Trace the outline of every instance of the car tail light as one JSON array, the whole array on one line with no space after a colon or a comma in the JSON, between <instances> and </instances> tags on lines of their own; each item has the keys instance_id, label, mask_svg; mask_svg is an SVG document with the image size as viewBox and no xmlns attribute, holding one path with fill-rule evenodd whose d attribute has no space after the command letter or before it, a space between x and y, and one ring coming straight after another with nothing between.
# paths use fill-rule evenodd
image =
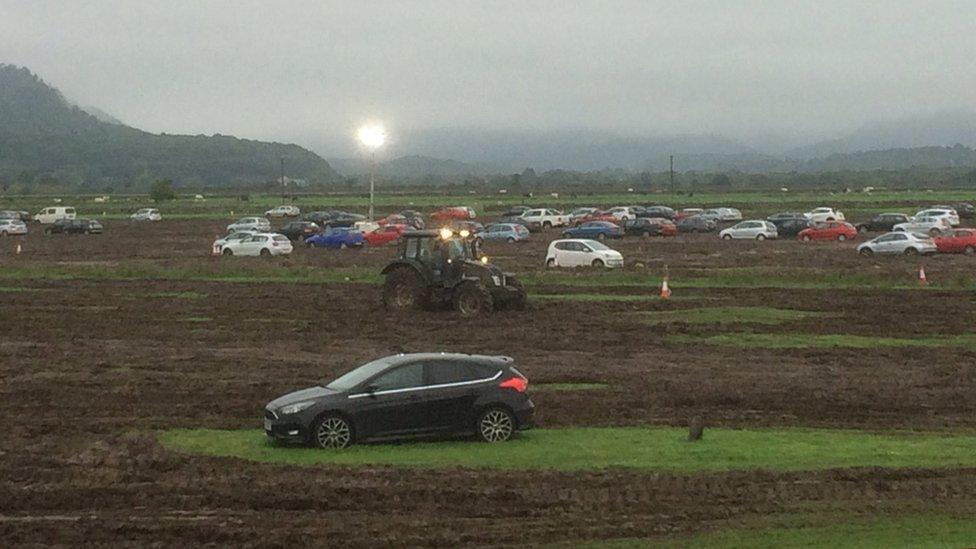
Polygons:
<instances>
[{"instance_id":1,"label":"car tail light","mask_svg":"<svg viewBox=\"0 0 976 549\"><path fill-rule=\"evenodd\" d=\"M528 380L523 377L512 377L501 382L499 385L500 388L510 388L520 393L522 393L526 391L528 383Z\"/></svg>"}]
</instances>

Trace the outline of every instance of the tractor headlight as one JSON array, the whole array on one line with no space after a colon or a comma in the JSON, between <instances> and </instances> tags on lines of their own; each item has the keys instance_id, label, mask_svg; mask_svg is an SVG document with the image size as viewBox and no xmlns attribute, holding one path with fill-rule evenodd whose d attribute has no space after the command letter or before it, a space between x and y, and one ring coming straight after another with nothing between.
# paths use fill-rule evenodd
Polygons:
<instances>
[{"instance_id":1,"label":"tractor headlight","mask_svg":"<svg viewBox=\"0 0 976 549\"><path fill-rule=\"evenodd\" d=\"M470 231L466 229L462 229L459 233L462 238L467 238L469 235L470 237Z\"/></svg>"},{"instance_id":2,"label":"tractor headlight","mask_svg":"<svg viewBox=\"0 0 976 549\"><path fill-rule=\"evenodd\" d=\"M297 413L312 406L316 402L312 401L306 401L284 406L278 410L281 415L288 415Z\"/></svg>"},{"instance_id":3,"label":"tractor headlight","mask_svg":"<svg viewBox=\"0 0 976 549\"><path fill-rule=\"evenodd\" d=\"M486 255L482 255L480 259L483 264L487 264L489 260L487 256Z\"/></svg>"},{"instance_id":4,"label":"tractor headlight","mask_svg":"<svg viewBox=\"0 0 976 549\"><path fill-rule=\"evenodd\" d=\"M444 228L440 229L440 234L441 238L445 240L450 239L453 235L453 231L449 228Z\"/></svg>"},{"instance_id":5,"label":"tractor headlight","mask_svg":"<svg viewBox=\"0 0 976 549\"><path fill-rule=\"evenodd\" d=\"M492 279L495 285L498 286L502 285L502 283L501 278L497 275L492 275Z\"/></svg>"}]
</instances>

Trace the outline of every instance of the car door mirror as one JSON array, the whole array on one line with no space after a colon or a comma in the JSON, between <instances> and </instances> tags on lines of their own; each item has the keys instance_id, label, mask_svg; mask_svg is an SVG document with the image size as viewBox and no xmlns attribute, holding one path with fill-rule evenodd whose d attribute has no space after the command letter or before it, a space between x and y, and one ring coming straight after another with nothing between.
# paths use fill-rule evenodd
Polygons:
<instances>
[{"instance_id":1,"label":"car door mirror","mask_svg":"<svg viewBox=\"0 0 976 549\"><path fill-rule=\"evenodd\" d=\"M378 391L379 387L373 384L370 384L365 387L365 391L370 397L375 398L375 393Z\"/></svg>"}]
</instances>

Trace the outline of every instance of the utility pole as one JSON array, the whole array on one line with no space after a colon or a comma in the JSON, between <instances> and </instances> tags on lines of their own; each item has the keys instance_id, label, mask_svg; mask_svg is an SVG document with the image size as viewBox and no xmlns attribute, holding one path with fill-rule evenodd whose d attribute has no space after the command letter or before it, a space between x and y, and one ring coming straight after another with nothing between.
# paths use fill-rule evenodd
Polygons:
<instances>
[{"instance_id":1,"label":"utility pole","mask_svg":"<svg viewBox=\"0 0 976 549\"><path fill-rule=\"evenodd\" d=\"M370 180L369 199L368 220L371 221L374 219L374 201L375 179L375 151L371 151L370 156Z\"/></svg>"},{"instance_id":2,"label":"utility pole","mask_svg":"<svg viewBox=\"0 0 976 549\"><path fill-rule=\"evenodd\" d=\"M674 169L674 156L673 153L670 157L670 178L671 190L673 194L675 192Z\"/></svg>"},{"instance_id":3,"label":"utility pole","mask_svg":"<svg viewBox=\"0 0 976 549\"><path fill-rule=\"evenodd\" d=\"M280 160L280 177L282 197L282 202L286 201L285 200L285 178L284 171L285 157L281 155Z\"/></svg>"}]
</instances>

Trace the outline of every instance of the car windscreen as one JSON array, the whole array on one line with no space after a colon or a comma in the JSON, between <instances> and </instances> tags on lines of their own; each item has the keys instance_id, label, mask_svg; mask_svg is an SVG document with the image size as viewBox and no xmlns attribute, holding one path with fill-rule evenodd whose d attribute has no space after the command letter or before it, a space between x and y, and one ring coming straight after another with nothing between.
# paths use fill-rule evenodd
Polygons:
<instances>
[{"instance_id":1,"label":"car windscreen","mask_svg":"<svg viewBox=\"0 0 976 549\"><path fill-rule=\"evenodd\" d=\"M360 384L389 367L389 362L384 359L380 359L361 366L343 375L326 385L326 388L338 391L346 391Z\"/></svg>"}]
</instances>

